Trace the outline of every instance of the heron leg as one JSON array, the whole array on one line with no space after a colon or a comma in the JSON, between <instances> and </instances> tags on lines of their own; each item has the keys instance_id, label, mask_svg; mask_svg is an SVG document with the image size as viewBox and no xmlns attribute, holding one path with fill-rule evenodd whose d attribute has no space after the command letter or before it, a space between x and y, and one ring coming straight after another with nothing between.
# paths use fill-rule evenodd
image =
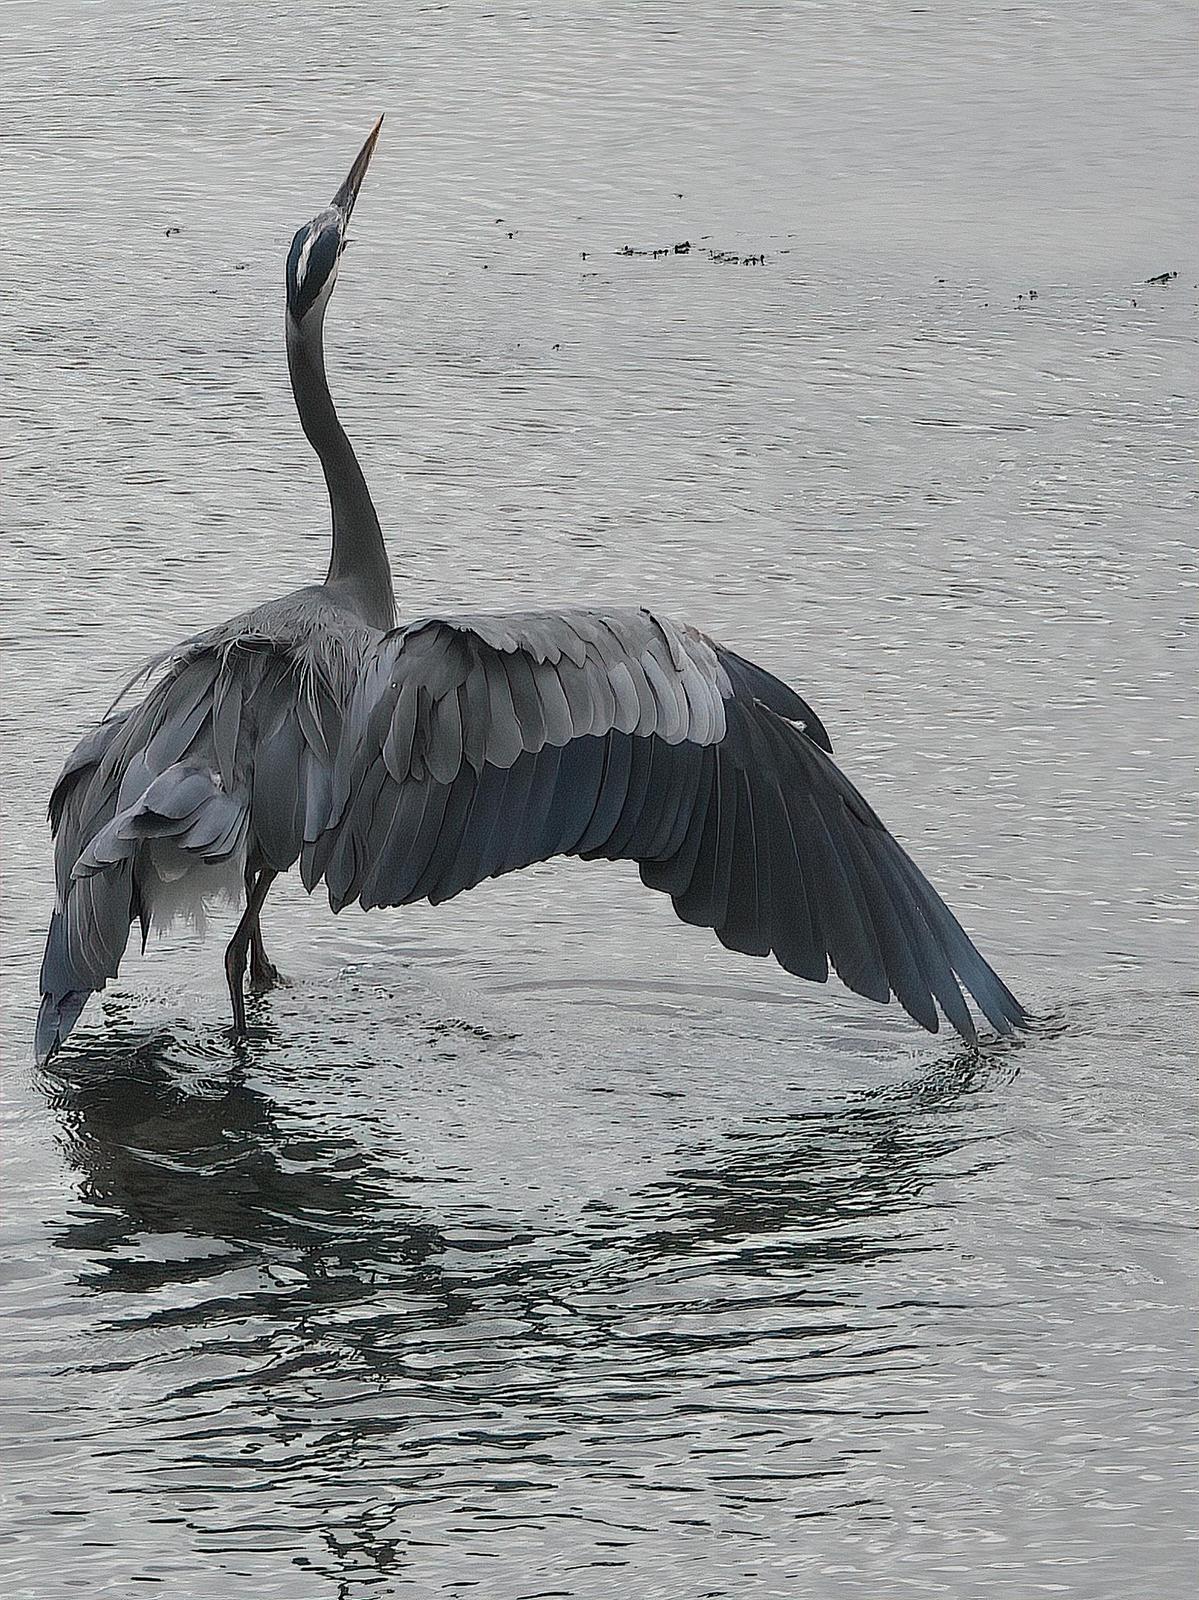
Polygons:
<instances>
[{"instance_id":1,"label":"heron leg","mask_svg":"<svg viewBox=\"0 0 1199 1600\"><path fill-rule=\"evenodd\" d=\"M285 983L283 976L266 955L259 924L256 920L251 938L249 957L249 974L248 987L253 992L266 992Z\"/></svg>"},{"instance_id":2,"label":"heron leg","mask_svg":"<svg viewBox=\"0 0 1199 1600\"><path fill-rule=\"evenodd\" d=\"M246 1021L243 987L249 950L256 936L261 946L261 936L258 926L259 913L276 873L263 868L250 883L248 878L247 905L225 952L225 967L233 1015L234 1034L245 1035Z\"/></svg>"},{"instance_id":3,"label":"heron leg","mask_svg":"<svg viewBox=\"0 0 1199 1600\"><path fill-rule=\"evenodd\" d=\"M265 992L285 982L281 974L266 954L261 928L260 917L256 912L250 931L249 962L249 987L252 992ZM258 904L260 910L270 886L277 875L273 870L263 869L258 876L258 881L266 879ZM249 905L252 887L247 883L247 905Z\"/></svg>"}]
</instances>

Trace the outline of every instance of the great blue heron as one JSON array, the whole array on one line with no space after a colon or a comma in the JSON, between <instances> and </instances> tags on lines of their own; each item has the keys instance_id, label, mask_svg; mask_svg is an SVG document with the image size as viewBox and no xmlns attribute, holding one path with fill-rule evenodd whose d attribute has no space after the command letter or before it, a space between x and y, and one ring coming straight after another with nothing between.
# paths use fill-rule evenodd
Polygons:
<instances>
[{"instance_id":1,"label":"great blue heron","mask_svg":"<svg viewBox=\"0 0 1199 1600\"><path fill-rule=\"evenodd\" d=\"M560 854L636 861L645 884L669 894L680 919L711 928L729 949L774 958L792 974L823 982L831 966L853 991L882 1003L894 995L917 1022L936 1032L940 1010L964 1039L977 1038L962 987L1000 1034L1023 1025L1027 1016L933 889L836 764L822 722L792 688L699 631L639 609L586 609L430 617L394 628L394 593L379 518L326 384L322 328L355 201L379 134L380 117L331 204L295 234L286 265L286 350L300 422L322 465L332 508L332 552L327 577L191 638L147 669L161 674L138 705L111 713L71 753L50 797L57 891L42 971L36 1053L45 1062L69 1035L88 997L115 976L134 921L146 932L224 892L247 902L224 958L235 1031L245 1031L244 982L266 988L278 978L263 949L258 917L273 879L299 861L307 889L324 879L333 910L442 901L489 878Z\"/></svg>"}]
</instances>

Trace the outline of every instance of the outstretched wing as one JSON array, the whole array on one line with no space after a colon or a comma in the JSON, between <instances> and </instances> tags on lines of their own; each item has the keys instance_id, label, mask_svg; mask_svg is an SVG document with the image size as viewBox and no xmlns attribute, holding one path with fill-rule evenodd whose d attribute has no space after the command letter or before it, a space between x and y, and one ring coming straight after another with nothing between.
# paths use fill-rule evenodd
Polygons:
<instances>
[{"instance_id":1,"label":"outstretched wing","mask_svg":"<svg viewBox=\"0 0 1199 1600\"><path fill-rule=\"evenodd\" d=\"M894 995L917 1022L936 1032L939 1008L965 1039L976 1035L959 980L1000 1033L1025 1021L1023 1009L975 949L948 908L832 760L827 734L808 706L782 682L697 632L639 610L562 612L432 618L386 635L366 663L349 709L335 766L330 823L301 859L307 886L324 877L334 909L444 900L494 876L558 855L636 860L645 884L670 895L680 919L711 928L730 949L775 958L793 974L823 982L831 966L852 990L881 1002Z\"/></svg>"}]
</instances>

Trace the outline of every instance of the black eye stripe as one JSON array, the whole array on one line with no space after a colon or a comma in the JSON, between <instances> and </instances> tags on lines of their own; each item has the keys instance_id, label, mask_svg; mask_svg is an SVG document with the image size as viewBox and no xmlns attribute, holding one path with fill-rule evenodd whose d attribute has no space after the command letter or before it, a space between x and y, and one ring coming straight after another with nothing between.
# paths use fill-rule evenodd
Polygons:
<instances>
[{"instance_id":1,"label":"black eye stripe","mask_svg":"<svg viewBox=\"0 0 1199 1600\"><path fill-rule=\"evenodd\" d=\"M293 297L295 292L298 263L304 244L308 236L308 228L301 228L294 236L288 255L286 267L286 281L289 302Z\"/></svg>"},{"instance_id":2,"label":"black eye stripe","mask_svg":"<svg viewBox=\"0 0 1199 1600\"><path fill-rule=\"evenodd\" d=\"M287 263L287 299L293 316L298 319L304 315L318 297L337 261L340 250L341 234L337 226L324 226L314 235L310 226L298 231L293 240Z\"/></svg>"}]
</instances>

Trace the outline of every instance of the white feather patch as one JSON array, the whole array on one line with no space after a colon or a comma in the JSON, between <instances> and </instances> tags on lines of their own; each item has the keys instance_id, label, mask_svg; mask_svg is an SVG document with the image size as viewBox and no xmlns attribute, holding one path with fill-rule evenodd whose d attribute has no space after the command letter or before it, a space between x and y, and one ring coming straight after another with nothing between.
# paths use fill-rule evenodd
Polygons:
<instances>
[{"instance_id":1,"label":"white feather patch","mask_svg":"<svg viewBox=\"0 0 1199 1600\"><path fill-rule=\"evenodd\" d=\"M244 898L245 862L244 848L226 861L210 864L198 863L195 856L179 850L167 839L149 840L142 860L153 869L143 873L140 888L148 909L151 925L156 933L164 933L175 921L183 921L202 935L206 932L208 906L217 903L238 906Z\"/></svg>"}]
</instances>

